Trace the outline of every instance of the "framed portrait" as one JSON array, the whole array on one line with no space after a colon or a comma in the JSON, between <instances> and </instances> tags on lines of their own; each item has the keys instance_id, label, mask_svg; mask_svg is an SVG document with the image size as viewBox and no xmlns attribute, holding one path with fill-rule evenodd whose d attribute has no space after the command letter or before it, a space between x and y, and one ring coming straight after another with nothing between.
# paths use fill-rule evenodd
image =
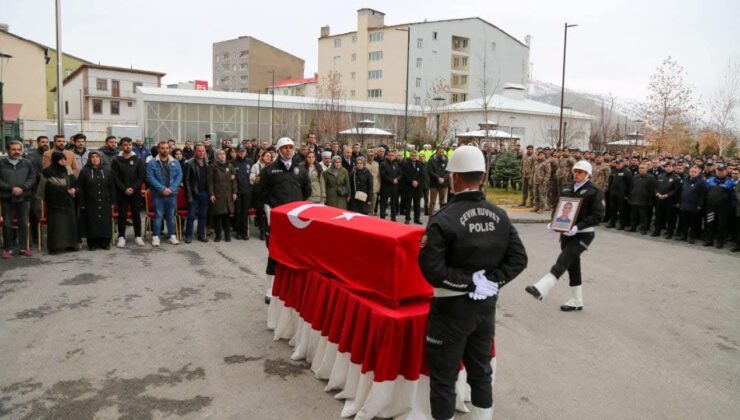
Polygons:
<instances>
[{"instance_id":1,"label":"framed portrait","mask_svg":"<svg viewBox=\"0 0 740 420\"><path fill-rule=\"evenodd\" d=\"M560 232L567 232L574 226L581 204L581 198L571 197L561 197L558 202L552 217L551 224L552 230Z\"/></svg>"}]
</instances>

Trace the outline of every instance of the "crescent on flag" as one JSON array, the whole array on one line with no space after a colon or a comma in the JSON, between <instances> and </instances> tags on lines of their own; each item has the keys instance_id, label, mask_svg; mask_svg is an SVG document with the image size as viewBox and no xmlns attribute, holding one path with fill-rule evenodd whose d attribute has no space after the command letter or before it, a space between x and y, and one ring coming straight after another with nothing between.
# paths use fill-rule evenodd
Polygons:
<instances>
[{"instance_id":1,"label":"crescent on flag","mask_svg":"<svg viewBox=\"0 0 740 420\"><path fill-rule=\"evenodd\" d=\"M303 229L307 227L313 220L307 220L305 221L299 218L300 213L310 208L315 207L321 207L324 205L320 204L311 203L309 204L304 204L297 207L287 213L288 219L293 226L299 229Z\"/></svg>"}]
</instances>

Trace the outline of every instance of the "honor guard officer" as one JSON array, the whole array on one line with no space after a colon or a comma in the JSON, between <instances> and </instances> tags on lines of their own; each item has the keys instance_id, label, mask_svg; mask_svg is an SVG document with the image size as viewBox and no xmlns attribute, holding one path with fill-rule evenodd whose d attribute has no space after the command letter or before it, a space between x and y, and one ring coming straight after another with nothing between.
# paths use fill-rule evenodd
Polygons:
<instances>
[{"instance_id":1,"label":"honor guard officer","mask_svg":"<svg viewBox=\"0 0 740 420\"><path fill-rule=\"evenodd\" d=\"M573 168L574 183L564 185L560 193L560 197L576 197L581 199L580 207L574 225L568 232L562 233L560 237L561 251L556 262L547 274L535 284L526 287L526 291L539 300L543 299L561 276L568 270L572 298L560 307L562 311L578 311L583 309L582 285L580 261L581 254L588 249L595 236L594 227L598 225L604 216L604 197L602 191L589 181L592 171L591 164L583 160L576 163ZM547 230L551 230L549 223Z\"/></svg>"},{"instance_id":2,"label":"honor guard officer","mask_svg":"<svg viewBox=\"0 0 740 420\"><path fill-rule=\"evenodd\" d=\"M270 209L291 202L307 200L311 194L310 180L305 166L294 164L293 160L294 150L294 143L288 136L279 139L276 145L278 153L276 161L262 169L260 176L260 184L265 195L265 211L267 218L266 238L265 245L269 247L269 237ZM272 284L274 277L277 262L268 256L266 271L268 278L268 285L265 296L265 302L269 304L272 293Z\"/></svg>"},{"instance_id":3,"label":"honor guard officer","mask_svg":"<svg viewBox=\"0 0 740 420\"><path fill-rule=\"evenodd\" d=\"M527 254L517 232L502 209L486 201L483 193L479 189L485 173L485 163L483 153L475 146L461 146L451 157L446 169L451 173L451 187L454 193L448 205L432 216L422 239L419 261L422 274L435 289L430 310L426 340L426 356L430 371L430 396L432 416L436 419L451 419L455 410L455 388L461 360L466 366L468 383L471 387L472 412L475 419L493 419L491 351L494 333L495 309L499 288L511 281L527 267Z\"/></svg>"}]
</instances>

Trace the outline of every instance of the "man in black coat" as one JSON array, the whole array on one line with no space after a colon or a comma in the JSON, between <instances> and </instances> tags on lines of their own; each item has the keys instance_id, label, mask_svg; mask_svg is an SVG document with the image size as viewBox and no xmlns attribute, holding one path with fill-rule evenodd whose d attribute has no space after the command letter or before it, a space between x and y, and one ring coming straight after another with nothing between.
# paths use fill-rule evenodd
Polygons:
<instances>
[{"instance_id":1,"label":"man in black coat","mask_svg":"<svg viewBox=\"0 0 740 420\"><path fill-rule=\"evenodd\" d=\"M618 220L620 222L618 229L622 230L629 225L630 216L627 207L627 197L631 186L632 172L626 167L623 160L620 158L615 161L615 167L612 171L607 188L607 193L609 197L609 209L610 213L607 228L614 228Z\"/></svg>"},{"instance_id":2,"label":"man in black coat","mask_svg":"<svg viewBox=\"0 0 740 420\"><path fill-rule=\"evenodd\" d=\"M12 254L14 220L17 220L17 236L19 248L19 254L31 257L30 247L27 241L28 220L30 208L30 200L36 182L37 176L33 163L22 156L23 146L20 141L11 141L6 145L8 156L0 160L0 200L2 200L2 207L4 222L3 231L4 249L2 255L3 259L10 258Z\"/></svg>"},{"instance_id":3,"label":"man in black coat","mask_svg":"<svg viewBox=\"0 0 740 420\"><path fill-rule=\"evenodd\" d=\"M645 236L650 225L650 209L653 205L655 200L655 193L656 181L655 177L647 173L647 163L641 163L638 167L638 174L633 176L629 196L629 202L632 207L631 214L632 225L627 231L633 232L637 231L639 226L639 232Z\"/></svg>"},{"instance_id":4,"label":"man in black coat","mask_svg":"<svg viewBox=\"0 0 740 420\"><path fill-rule=\"evenodd\" d=\"M655 227L651 236L656 237L660 235L662 229L666 228L666 239L671 239L673 236L677 212L677 204L681 189L681 178L674 171L674 164L669 162L664 165L664 172L658 175L656 187L655 220Z\"/></svg>"},{"instance_id":5,"label":"man in black coat","mask_svg":"<svg viewBox=\"0 0 740 420\"><path fill-rule=\"evenodd\" d=\"M420 203L423 193L423 165L418 159L418 154L416 150L411 150L408 158L401 165L402 178L401 183L401 192L404 197L402 201L405 206L404 210L405 220L405 224L409 224L411 220L411 207L413 203L414 224L422 224L420 218Z\"/></svg>"},{"instance_id":6,"label":"man in black coat","mask_svg":"<svg viewBox=\"0 0 740 420\"><path fill-rule=\"evenodd\" d=\"M429 185L430 193L429 214L430 216L434 214L438 195L439 197L440 208L446 205L449 185L449 178L446 169L448 159L446 155L446 151L444 146L440 145L437 150L437 152L430 160L428 164L428 171L430 183Z\"/></svg>"},{"instance_id":7,"label":"man in black coat","mask_svg":"<svg viewBox=\"0 0 740 420\"><path fill-rule=\"evenodd\" d=\"M237 158L232 162L235 172L237 184L237 198L235 203L234 224L237 239L245 240L249 240L249 211L252 193L252 186L249 181L250 173L253 162L248 156L248 148L244 145L239 145L237 153Z\"/></svg>"},{"instance_id":8,"label":"man in black coat","mask_svg":"<svg viewBox=\"0 0 740 420\"><path fill-rule=\"evenodd\" d=\"M144 245L142 237L140 215L142 207L141 186L145 180L145 166L142 158L133 152L133 143L131 138L123 137L119 143L122 153L111 161L111 173L116 189L116 202L118 213L118 234L117 247L122 248L126 245L125 236L128 212L130 211L135 235L135 242L139 247Z\"/></svg>"},{"instance_id":9,"label":"man in black coat","mask_svg":"<svg viewBox=\"0 0 740 420\"><path fill-rule=\"evenodd\" d=\"M380 218L385 219L388 202L389 198L391 202L390 206L391 208L390 220L395 222L398 211L399 184L401 179L401 172L396 159L396 150L389 150L385 159L380 165L381 188L379 193L380 197Z\"/></svg>"}]
</instances>

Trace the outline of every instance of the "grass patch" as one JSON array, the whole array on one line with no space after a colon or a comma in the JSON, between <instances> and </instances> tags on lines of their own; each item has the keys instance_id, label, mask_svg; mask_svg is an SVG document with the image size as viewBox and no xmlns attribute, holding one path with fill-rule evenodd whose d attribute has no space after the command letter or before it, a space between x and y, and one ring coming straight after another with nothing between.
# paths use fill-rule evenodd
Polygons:
<instances>
[{"instance_id":1,"label":"grass patch","mask_svg":"<svg viewBox=\"0 0 740 420\"><path fill-rule=\"evenodd\" d=\"M486 191L485 191L487 200L495 204L500 206L505 205L517 205L521 203L522 192L517 190L512 189L506 190L498 188L486 187Z\"/></svg>"}]
</instances>

